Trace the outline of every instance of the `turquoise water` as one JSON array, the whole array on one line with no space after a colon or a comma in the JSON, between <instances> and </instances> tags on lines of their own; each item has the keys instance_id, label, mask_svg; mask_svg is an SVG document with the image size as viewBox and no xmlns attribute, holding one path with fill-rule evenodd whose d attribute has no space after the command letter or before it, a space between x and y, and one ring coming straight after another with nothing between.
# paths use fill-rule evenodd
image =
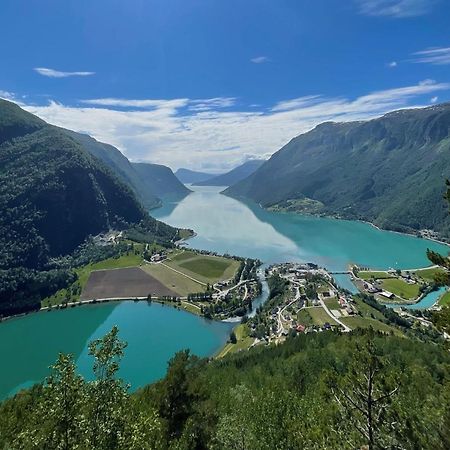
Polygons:
<instances>
[{"instance_id":1,"label":"turquoise water","mask_svg":"<svg viewBox=\"0 0 450 450\"><path fill-rule=\"evenodd\" d=\"M43 379L48 373L48 366L54 362L59 352L73 353L82 375L89 376L91 372L91 361L87 354L87 343L106 333L114 324L119 326L121 338L129 343L120 374L135 389L164 375L168 361L176 351L189 347L198 356L212 355L226 342L232 325L208 321L185 312L155 304L123 302L72 308L67 310L33 314L0 324L0 357L3 364L0 373L0 399ZM242 202L219 194L220 188L200 188L179 201L170 200L161 208L151 212L154 216L176 226L193 228L198 235L188 242L192 247L257 258L266 263L285 261L301 261L314 262L333 271L346 270L349 263L356 263L374 268L386 269L392 267L410 269L428 265L425 254L427 247L445 254L449 247L418 238L382 231L364 223L267 212L255 204ZM336 280L346 289L355 289L347 276L335 275ZM264 295L256 304L264 300Z\"/></svg>"},{"instance_id":2,"label":"turquoise water","mask_svg":"<svg viewBox=\"0 0 450 450\"><path fill-rule=\"evenodd\" d=\"M424 309L431 308L446 291L446 287L440 287L439 289L428 294L417 303L409 305L403 305L399 304L395 305L389 305L390 307L395 308L402 307L408 309Z\"/></svg>"},{"instance_id":3,"label":"turquoise water","mask_svg":"<svg viewBox=\"0 0 450 450\"><path fill-rule=\"evenodd\" d=\"M153 303L141 302L137 303L129 301L84 306L56 311L31 314L25 317L10 320L0 324L0 355L2 362L2 369L0 373L0 399L12 394L23 387L27 387L45 378L48 373L48 368L56 359L59 352L72 353L77 363L79 370L86 378L90 378L92 373L92 358L88 356L87 344L94 339L101 337L115 325L119 327L121 339L129 343L121 365L120 376L135 389L164 376L168 361L177 351L188 348L197 356L210 356L221 348L228 338L232 325L218 322L213 322L174 308Z\"/></svg>"},{"instance_id":4,"label":"turquoise water","mask_svg":"<svg viewBox=\"0 0 450 450\"><path fill-rule=\"evenodd\" d=\"M351 262L377 269L399 268L410 269L429 265L426 255L427 248L447 254L449 250L447 246L411 236L379 230L366 223L298 215L291 213L275 213L264 210L255 204L242 202L219 193L222 188L212 187L190 187L194 192L178 202L168 202L161 208L151 212L154 216L174 226L193 228L197 232L197 236L189 240L189 245L195 248L208 249L214 251L258 258L267 263L286 261L299 261L314 262L333 271L345 271ZM344 282L343 277L335 277Z\"/></svg>"}]
</instances>

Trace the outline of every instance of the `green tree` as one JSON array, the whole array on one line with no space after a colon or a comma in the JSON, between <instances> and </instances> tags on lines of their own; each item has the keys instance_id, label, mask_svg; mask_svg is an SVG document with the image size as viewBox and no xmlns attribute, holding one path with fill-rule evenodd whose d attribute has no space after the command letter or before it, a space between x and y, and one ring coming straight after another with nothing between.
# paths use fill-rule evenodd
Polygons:
<instances>
[{"instance_id":1,"label":"green tree","mask_svg":"<svg viewBox=\"0 0 450 450\"><path fill-rule=\"evenodd\" d=\"M18 448L43 449L59 449L64 450L84 448L83 439L85 422L83 412L86 401L86 386L82 377L76 374L76 369L72 355L60 354L57 361L51 368L51 374L46 380L39 405L34 412L34 419L31 426L18 435L15 443Z\"/></svg>"},{"instance_id":2,"label":"green tree","mask_svg":"<svg viewBox=\"0 0 450 450\"><path fill-rule=\"evenodd\" d=\"M97 450L108 450L118 447L119 437L124 431L126 424L126 405L128 397L127 391L128 387L122 380L115 377L119 367L119 363L124 354L124 350L127 344L118 339L118 329L115 325L103 338L93 341L89 346L89 354L95 358L93 369L96 379L89 386L90 407L88 412L89 430L88 440L91 447Z\"/></svg>"},{"instance_id":3,"label":"green tree","mask_svg":"<svg viewBox=\"0 0 450 450\"><path fill-rule=\"evenodd\" d=\"M356 343L354 355L347 372L344 376L338 377L334 374L329 377L328 382L334 400L339 407L344 421L349 424L356 431L359 438L355 438L355 445L367 445L369 450L382 449L390 447L395 424L392 409L392 402L399 389L399 377L395 371L388 371L389 362L381 353L375 344L374 333L372 332L360 343ZM347 439L352 439L350 434Z\"/></svg>"}]
</instances>

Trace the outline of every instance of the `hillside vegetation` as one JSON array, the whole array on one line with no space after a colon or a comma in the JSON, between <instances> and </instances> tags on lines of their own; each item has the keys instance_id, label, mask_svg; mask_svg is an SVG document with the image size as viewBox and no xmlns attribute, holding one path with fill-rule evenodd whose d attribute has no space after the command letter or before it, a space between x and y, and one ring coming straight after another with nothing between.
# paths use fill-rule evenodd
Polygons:
<instances>
[{"instance_id":1,"label":"hillside vegetation","mask_svg":"<svg viewBox=\"0 0 450 450\"><path fill-rule=\"evenodd\" d=\"M149 217L131 189L125 184L99 159L95 157L63 130L49 125L10 102L0 100L0 212L0 315L15 313L38 307L40 299L59 289L72 280L73 275L67 269L67 261L58 262L57 258L72 252L90 236L112 229L125 229L136 223L153 239L169 242L176 234L176 230Z\"/></svg>"},{"instance_id":2,"label":"hillside vegetation","mask_svg":"<svg viewBox=\"0 0 450 450\"><path fill-rule=\"evenodd\" d=\"M73 132L73 131L61 129L62 131L70 136L82 145L84 149L107 165L114 174L124 183L131 188L142 204L148 209L152 209L161 206L161 197L174 194L179 195L186 195L190 192L175 176L170 168L161 165L146 163L132 163L114 146L100 142L87 135Z\"/></svg>"},{"instance_id":3,"label":"hillside vegetation","mask_svg":"<svg viewBox=\"0 0 450 450\"><path fill-rule=\"evenodd\" d=\"M46 382L16 396L0 405L0 448L34 449L77 448L101 450L128 449L221 449L278 450L309 449L421 449L444 450L450 447L450 405L449 354L438 346L362 330L344 335L332 332L314 333L290 338L282 345L252 349L208 363L193 356L187 351L180 352L169 362L167 375L160 381L130 395L124 381L117 378L118 363L126 350L119 338L119 331L115 328L102 339L93 342L89 348L94 361L94 381L87 381L76 374L73 358L61 354Z\"/></svg>"},{"instance_id":4,"label":"hillside vegetation","mask_svg":"<svg viewBox=\"0 0 450 450\"><path fill-rule=\"evenodd\" d=\"M321 124L311 131L295 138L277 152L257 171L241 182L225 190L227 195L249 198L267 207L292 209L296 204L301 212L321 213L352 219L362 219L370 221L381 227L399 231L433 229L448 237L450 232L450 222L443 197L445 177L450 173L450 103L427 108L396 111L376 119L364 122L330 123Z\"/></svg>"}]
</instances>

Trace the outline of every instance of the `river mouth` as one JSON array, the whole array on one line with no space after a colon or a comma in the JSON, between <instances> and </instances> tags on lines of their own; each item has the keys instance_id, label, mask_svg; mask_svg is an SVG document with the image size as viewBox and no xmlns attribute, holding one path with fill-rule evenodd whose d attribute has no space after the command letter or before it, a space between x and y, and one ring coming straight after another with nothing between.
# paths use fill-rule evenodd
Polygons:
<instances>
[{"instance_id":1,"label":"river mouth","mask_svg":"<svg viewBox=\"0 0 450 450\"><path fill-rule=\"evenodd\" d=\"M426 255L427 248L447 255L448 247L432 241L380 230L365 223L265 211L257 205L240 201L220 194L221 187L189 187L194 191L182 199L166 201L161 208L150 211L153 216L171 225L193 229L198 234L187 242L190 247L258 259L267 264L282 262L313 262L333 272L346 271L350 263L377 269L401 268L408 269L429 265ZM115 302L71 308L65 310L32 314L0 324L0 357L3 363L0 375L0 399L45 378L49 372L48 368L56 359L59 352L72 353L82 374L88 378L91 373L91 361L87 354L87 343L107 332L114 325L119 325L120 337L129 343L119 374L135 389L158 379L165 375L168 360L178 351L187 348L199 356L212 356L224 345L234 324L209 321L172 307L142 302ZM355 289L348 277L337 274L336 281L344 288ZM266 285L262 297L254 302L254 309L267 297Z\"/></svg>"}]
</instances>

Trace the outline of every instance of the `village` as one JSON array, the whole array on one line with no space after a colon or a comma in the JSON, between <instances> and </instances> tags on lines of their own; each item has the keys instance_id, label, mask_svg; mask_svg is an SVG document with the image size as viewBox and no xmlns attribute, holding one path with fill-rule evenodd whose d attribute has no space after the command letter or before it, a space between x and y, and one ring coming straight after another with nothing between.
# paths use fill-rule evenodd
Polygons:
<instances>
[{"instance_id":1,"label":"village","mask_svg":"<svg viewBox=\"0 0 450 450\"><path fill-rule=\"evenodd\" d=\"M270 266L265 272L272 290L277 289L274 283L282 283L283 289L278 295L272 296L254 318L249 319L250 336L254 337L258 340L277 343L283 341L287 336L299 333L320 332L327 330L340 330L347 333L351 328L346 319L358 315L358 307L351 295L337 287L331 275L325 270L312 263L301 264L297 263L284 263Z\"/></svg>"}]
</instances>

